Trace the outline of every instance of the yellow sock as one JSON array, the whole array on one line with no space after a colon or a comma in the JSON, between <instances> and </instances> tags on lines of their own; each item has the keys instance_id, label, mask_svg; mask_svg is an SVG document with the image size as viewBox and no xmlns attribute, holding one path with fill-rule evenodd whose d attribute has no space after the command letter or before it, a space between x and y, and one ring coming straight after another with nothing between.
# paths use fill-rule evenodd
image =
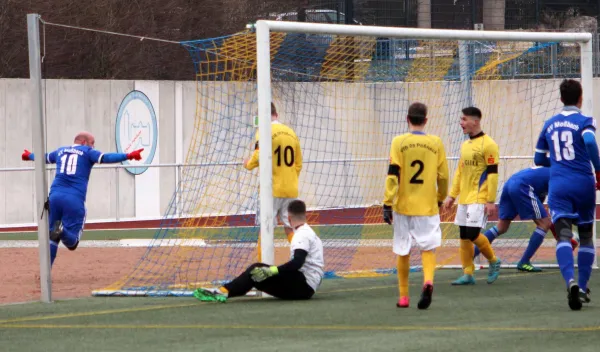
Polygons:
<instances>
[{"instance_id":1,"label":"yellow sock","mask_svg":"<svg viewBox=\"0 0 600 352\"><path fill-rule=\"evenodd\" d=\"M223 294L227 296L229 292L226 288L222 286L222 287L219 288L219 291Z\"/></svg>"},{"instance_id":2,"label":"yellow sock","mask_svg":"<svg viewBox=\"0 0 600 352\"><path fill-rule=\"evenodd\" d=\"M473 258L474 254L474 250L473 243L469 240L465 240L461 239L460 242L460 250L459 250L464 274L473 275L474 269Z\"/></svg>"},{"instance_id":3,"label":"yellow sock","mask_svg":"<svg viewBox=\"0 0 600 352\"><path fill-rule=\"evenodd\" d=\"M430 282L433 283L436 264L436 256L434 251L421 251L423 270L424 279L424 283Z\"/></svg>"},{"instance_id":4,"label":"yellow sock","mask_svg":"<svg viewBox=\"0 0 600 352\"><path fill-rule=\"evenodd\" d=\"M490 263L495 263L497 259L489 241L487 237L483 235L480 234L473 242L479 249L480 251Z\"/></svg>"},{"instance_id":5,"label":"yellow sock","mask_svg":"<svg viewBox=\"0 0 600 352\"><path fill-rule=\"evenodd\" d=\"M398 281L399 293L401 297L408 296L409 292L408 285L408 281L410 265L409 261L410 255L404 256L398 256L397 265L397 273Z\"/></svg>"}]
</instances>

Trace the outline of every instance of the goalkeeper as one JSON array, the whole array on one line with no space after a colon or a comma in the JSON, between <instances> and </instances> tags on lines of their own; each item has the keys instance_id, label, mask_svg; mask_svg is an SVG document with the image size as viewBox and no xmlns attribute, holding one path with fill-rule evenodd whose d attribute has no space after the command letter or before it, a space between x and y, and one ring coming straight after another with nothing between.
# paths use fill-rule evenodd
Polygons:
<instances>
[{"instance_id":1,"label":"goalkeeper","mask_svg":"<svg viewBox=\"0 0 600 352\"><path fill-rule=\"evenodd\" d=\"M289 203L287 210L290 224L294 230L291 242L291 260L284 264L277 266L272 266L262 263L256 263L251 265L238 277L218 289L198 289L194 291L194 297L201 301L213 301L224 302L229 298L243 296L251 290L255 288L277 298L288 300L303 300L310 299L319 287L323 277L324 262L323 257L323 248L321 240L306 222L306 207L304 202L300 200L294 200Z\"/></svg>"}]
</instances>

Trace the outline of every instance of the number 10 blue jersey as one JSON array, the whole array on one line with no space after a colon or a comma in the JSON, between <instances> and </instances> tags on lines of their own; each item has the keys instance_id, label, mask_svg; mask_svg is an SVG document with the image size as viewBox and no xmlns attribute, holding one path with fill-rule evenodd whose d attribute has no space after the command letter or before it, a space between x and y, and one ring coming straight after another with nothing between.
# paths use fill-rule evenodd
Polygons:
<instances>
[{"instance_id":1,"label":"number 10 blue jersey","mask_svg":"<svg viewBox=\"0 0 600 352\"><path fill-rule=\"evenodd\" d=\"M62 147L52 152L47 154L48 162L56 163L56 175L51 187L50 193L57 192L72 194L81 197L85 201L90 174L94 164L101 162L103 153L88 146L78 145L73 146Z\"/></svg>"}]
</instances>

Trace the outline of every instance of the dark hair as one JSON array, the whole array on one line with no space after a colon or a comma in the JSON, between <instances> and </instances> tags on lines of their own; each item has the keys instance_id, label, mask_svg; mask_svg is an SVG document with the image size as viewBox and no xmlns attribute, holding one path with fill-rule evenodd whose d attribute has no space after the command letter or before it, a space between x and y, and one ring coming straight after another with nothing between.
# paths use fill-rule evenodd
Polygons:
<instances>
[{"instance_id":1,"label":"dark hair","mask_svg":"<svg viewBox=\"0 0 600 352\"><path fill-rule=\"evenodd\" d=\"M467 107L462 110L462 113L467 116L469 116L476 117L480 119L482 118L482 115L481 110L475 107Z\"/></svg>"},{"instance_id":2,"label":"dark hair","mask_svg":"<svg viewBox=\"0 0 600 352\"><path fill-rule=\"evenodd\" d=\"M301 217L301 218L306 216L306 206L304 202L300 200L296 199L296 200L291 201L288 206L288 211L289 215L296 218Z\"/></svg>"},{"instance_id":3,"label":"dark hair","mask_svg":"<svg viewBox=\"0 0 600 352\"><path fill-rule=\"evenodd\" d=\"M416 102L409 106L408 113L408 118L411 124L414 125L419 126L424 124L427 116L427 107L424 103Z\"/></svg>"},{"instance_id":4,"label":"dark hair","mask_svg":"<svg viewBox=\"0 0 600 352\"><path fill-rule=\"evenodd\" d=\"M277 111L275 106L274 103L271 103L271 115L273 115L277 114Z\"/></svg>"},{"instance_id":5,"label":"dark hair","mask_svg":"<svg viewBox=\"0 0 600 352\"><path fill-rule=\"evenodd\" d=\"M565 106L569 106L576 105L579 101L582 95L582 88L581 84L577 81L572 79L564 79L560 85L560 95L561 99Z\"/></svg>"}]
</instances>

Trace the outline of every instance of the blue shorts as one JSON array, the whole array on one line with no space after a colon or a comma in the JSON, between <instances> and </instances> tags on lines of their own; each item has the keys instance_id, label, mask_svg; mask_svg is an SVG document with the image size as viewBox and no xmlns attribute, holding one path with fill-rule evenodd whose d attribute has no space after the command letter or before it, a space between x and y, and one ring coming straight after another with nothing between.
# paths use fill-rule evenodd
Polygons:
<instances>
[{"instance_id":1,"label":"blue shorts","mask_svg":"<svg viewBox=\"0 0 600 352\"><path fill-rule=\"evenodd\" d=\"M523 220L527 220L542 219L548 217L548 215L541 201L535 193L533 188L529 185L509 180L504 185L499 204L499 219L504 220L512 220L518 215Z\"/></svg>"},{"instance_id":2,"label":"blue shorts","mask_svg":"<svg viewBox=\"0 0 600 352\"><path fill-rule=\"evenodd\" d=\"M74 247L80 239L84 226L86 214L85 204L84 200L77 196L66 193L61 193L53 192L49 198L49 215L50 231L54 230L54 223L59 220L62 222L63 230L61 236L61 242L67 247Z\"/></svg>"},{"instance_id":3,"label":"blue shorts","mask_svg":"<svg viewBox=\"0 0 600 352\"><path fill-rule=\"evenodd\" d=\"M573 177L567 182L553 182L551 179L548 197L548 201L553 223L562 218L572 219L574 224L583 225L595 222L596 199L595 181L593 177L589 178L579 178Z\"/></svg>"}]
</instances>

